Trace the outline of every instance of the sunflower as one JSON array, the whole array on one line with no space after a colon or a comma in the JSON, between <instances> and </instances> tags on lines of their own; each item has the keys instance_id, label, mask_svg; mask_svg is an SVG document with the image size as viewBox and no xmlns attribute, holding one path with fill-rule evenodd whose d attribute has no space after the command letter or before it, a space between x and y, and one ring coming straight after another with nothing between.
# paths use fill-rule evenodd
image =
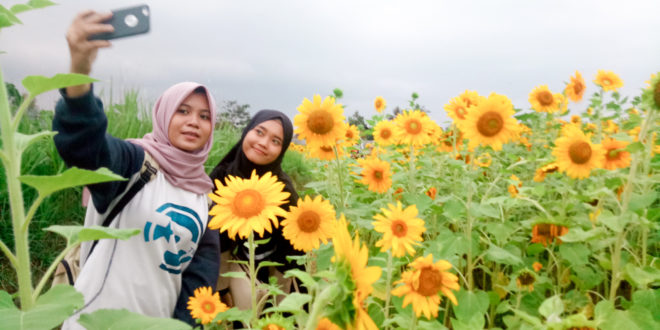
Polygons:
<instances>
[{"instance_id":1,"label":"sunflower","mask_svg":"<svg viewBox=\"0 0 660 330\"><path fill-rule=\"evenodd\" d=\"M362 178L359 182L368 186L368 190L379 193L383 193L389 189L392 184L390 168L390 164L387 162L374 157L370 157L365 159L358 159L358 164L361 166L362 170L361 174Z\"/></svg>"},{"instance_id":2,"label":"sunflower","mask_svg":"<svg viewBox=\"0 0 660 330\"><path fill-rule=\"evenodd\" d=\"M294 117L295 131L299 138L307 141L324 145L334 145L336 140L343 139L345 132L343 122L345 118L343 114L343 108L341 104L335 104L335 99L332 97L326 97L323 101L320 95L314 95L313 102L305 98L302 103L297 109L300 113Z\"/></svg>"},{"instance_id":3,"label":"sunflower","mask_svg":"<svg viewBox=\"0 0 660 330\"><path fill-rule=\"evenodd\" d=\"M536 182L543 182L547 174L552 173L557 171L559 167L558 167L557 163L552 162L554 163L547 164L536 170L535 175L533 179Z\"/></svg>"},{"instance_id":4,"label":"sunflower","mask_svg":"<svg viewBox=\"0 0 660 330\"><path fill-rule=\"evenodd\" d=\"M558 93L553 93L548 89L547 85L542 85L535 88L529 95L529 101L531 104L533 109L538 112L542 112L553 113L559 111L564 99L562 95Z\"/></svg>"},{"instance_id":5,"label":"sunflower","mask_svg":"<svg viewBox=\"0 0 660 330\"><path fill-rule=\"evenodd\" d=\"M598 85L602 87L604 91L615 91L623 86L623 81L616 74L611 71L598 70L597 75L593 82Z\"/></svg>"},{"instance_id":6,"label":"sunflower","mask_svg":"<svg viewBox=\"0 0 660 330\"><path fill-rule=\"evenodd\" d=\"M340 330L342 329L327 318L322 318L318 323L316 330Z\"/></svg>"},{"instance_id":7,"label":"sunflower","mask_svg":"<svg viewBox=\"0 0 660 330\"><path fill-rule=\"evenodd\" d=\"M413 270L408 270L403 273L400 280L395 283L402 284L391 291L392 294L399 297L405 295L403 302L404 309L411 302L414 310L418 318L422 314L429 319L438 317L438 311L441 300L440 293L444 294L454 305L458 304L455 295L449 290L459 290L458 280L457 276L446 271L453 266L444 259L433 264L433 256L431 254L425 257L419 257L408 266Z\"/></svg>"},{"instance_id":8,"label":"sunflower","mask_svg":"<svg viewBox=\"0 0 660 330\"><path fill-rule=\"evenodd\" d=\"M299 199L296 206L292 206L285 218L281 223L283 236L290 241L295 249L307 252L320 247L320 240L325 244L332 235L335 227L335 210L328 200L323 200L320 195L312 199L308 196Z\"/></svg>"},{"instance_id":9,"label":"sunflower","mask_svg":"<svg viewBox=\"0 0 660 330\"><path fill-rule=\"evenodd\" d=\"M374 106L376 110L378 113L382 113L384 110L386 106L386 102L384 98L380 96L378 96L374 101Z\"/></svg>"},{"instance_id":10,"label":"sunflower","mask_svg":"<svg viewBox=\"0 0 660 330\"><path fill-rule=\"evenodd\" d=\"M407 252L410 256L415 254L414 246L419 246L422 240L422 235L426 230L424 226L424 220L417 218L418 211L415 205L409 206L403 210L401 203L397 202L396 208L393 204L388 204L389 209L381 208L382 214L378 214L373 217L376 221L373 222L374 230L384 234L382 239L375 243L375 247L381 247L382 252L391 249L394 257L403 257Z\"/></svg>"},{"instance_id":11,"label":"sunflower","mask_svg":"<svg viewBox=\"0 0 660 330\"><path fill-rule=\"evenodd\" d=\"M650 81L648 81L649 86L642 94L642 99L648 106L653 108L657 111L660 110L660 73L652 75Z\"/></svg>"},{"instance_id":12,"label":"sunflower","mask_svg":"<svg viewBox=\"0 0 660 330\"><path fill-rule=\"evenodd\" d=\"M519 126L516 120L513 116L514 112L511 101L505 96L492 93L486 100L479 104L467 114L466 119L458 126L464 134L465 138L469 139L469 148L473 149L479 145L489 145L495 150L502 150L502 144L507 142L517 136Z\"/></svg>"},{"instance_id":13,"label":"sunflower","mask_svg":"<svg viewBox=\"0 0 660 330\"><path fill-rule=\"evenodd\" d=\"M335 154L335 150L337 151L337 155L340 159L345 156L344 148L340 147L333 148L332 146L328 145L324 145L312 143L312 144L307 145L307 149L309 157L314 158L321 160L331 161L336 158Z\"/></svg>"},{"instance_id":14,"label":"sunflower","mask_svg":"<svg viewBox=\"0 0 660 330\"><path fill-rule=\"evenodd\" d=\"M345 133L344 142L341 144L347 147L354 146L360 139L360 132L357 126L353 125L345 124Z\"/></svg>"},{"instance_id":15,"label":"sunflower","mask_svg":"<svg viewBox=\"0 0 660 330\"><path fill-rule=\"evenodd\" d=\"M535 271L538 272L543 268L543 266L540 262L536 261L537 262L534 262L532 266Z\"/></svg>"},{"instance_id":16,"label":"sunflower","mask_svg":"<svg viewBox=\"0 0 660 330\"><path fill-rule=\"evenodd\" d=\"M374 130L374 134L373 134L375 142L380 146L385 146L390 145L395 143L395 134L396 125L392 121L386 120L382 120L375 126Z\"/></svg>"},{"instance_id":17,"label":"sunflower","mask_svg":"<svg viewBox=\"0 0 660 330\"><path fill-rule=\"evenodd\" d=\"M552 224L543 223L534 225L532 232L532 236L531 243L540 243L547 247L547 245L552 243L554 239L560 244L563 242L558 238L568 233L568 228L564 226Z\"/></svg>"},{"instance_id":18,"label":"sunflower","mask_svg":"<svg viewBox=\"0 0 660 330\"><path fill-rule=\"evenodd\" d=\"M397 124L396 135L398 141L405 144L417 146L422 146L431 142L431 138L428 134L432 126L432 122L430 118L419 110L404 111L395 118L395 123Z\"/></svg>"},{"instance_id":19,"label":"sunflower","mask_svg":"<svg viewBox=\"0 0 660 330\"><path fill-rule=\"evenodd\" d=\"M436 195L437 191L438 190L434 187L430 187L425 193L427 196L433 200L435 200Z\"/></svg>"},{"instance_id":20,"label":"sunflower","mask_svg":"<svg viewBox=\"0 0 660 330\"><path fill-rule=\"evenodd\" d=\"M517 197L517 196L519 192L517 188L514 184L510 184L508 187L508 191L513 198Z\"/></svg>"},{"instance_id":21,"label":"sunflower","mask_svg":"<svg viewBox=\"0 0 660 330\"><path fill-rule=\"evenodd\" d=\"M200 319L202 324L208 324L215 318L218 313L228 310L228 307L220 301L219 293L217 292L213 293L212 287L202 287L195 289L194 296L189 298L187 305L187 307L193 319Z\"/></svg>"},{"instance_id":22,"label":"sunflower","mask_svg":"<svg viewBox=\"0 0 660 330\"><path fill-rule=\"evenodd\" d=\"M207 226L211 229L219 229L221 233L227 231L229 237L233 239L237 234L242 238L247 238L253 230L263 236L264 230L272 232L271 222L275 227L279 226L277 216L283 216L287 214L280 206L286 202L291 193L283 191L285 185L269 171L260 178L254 169L250 178L246 179L230 175L225 179L226 185L222 185L219 180L215 180L217 191L208 195L216 203L208 213L213 217Z\"/></svg>"},{"instance_id":23,"label":"sunflower","mask_svg":"<svg viewBox=\"0 0 660 330\"><path fill-rule=\"evenodd\" d=\"M625 150L629 143L624 141L621 141L610 138L605 138L601 143L604 150L605 156L605 161L603 167L604 168L609 170L613 170L619 168L624 168L629 166L631 161L630 153Z\"/></svg>"},{"instance_id":24,"label":"sunflower","mask_svg":"<svg viewBox=\"0 0 660 330\"><path fill-rule=\"evenodd\" d=\"M481 167L489 167L492 163L492 156L487 151L486 153L482 153L472 161L478 166Z\"/></svg>"},{"instance_id":25,"label":"sunflower","mask_svg":"<svg viewBox=\"0 0 660 330\"><path fill-rule=\"evenodd\" d=\"M367 328L377 329L364 309L363 304L365 300L373 291L373 285L380 277L382 271L380 267L375 266L367 267L368 257L369 257L367 245L361 245L359 236L352 240L348 231L348 225L343 213L339 219L335 233L332 239L335 254L333 261L338 264L344 264L350 267L351 278L355 286L353 293L353 304L357 311L357 313L354 324L358 325L367 326Z\"/></svg>"},{"instance_id":26,"label":"sunflower","mask_svg":"<svg viewBox=\"0 0 660 330\"><path fill-rule=\"evenodd\" d=\"M516 283L518 288L522 290L525 290L531 292L534 290L534 284L536 280L536 276L531 272L527 270L523 270L516 278Z\"/></svg>"},{"instance_id":27,"label":"sunflower","mask_svg":"<svg viewBox=\"0 0 660 330\"><path fill-rule=\"evenodd\" d=\"M450 118L456 123L465 120L465 116L468 112L469 109L468 104L469 101L459 96L451 99L449 103L444 106L444 108ZM472 106L476 106L473 103Z\"/></svg>"},{"instance_id":28,"label":"sunflower","mask_svg":"<svg viewBox=\"0 0 660 330\"><path fill-rule=\"evenodd\" d=\"M578 102L582 99L586 89L585 81L581 75L577 70L575 73L575 77L571 76L570 81L566 86L565 93L568 98L574 102Z\"/></svg>"},{"instance_id":29,"label":"sunflower","mask_svg":"<svg viewBox=\"0 0 660 330\"><path fill-rule=\"evenodd\" d=\"M570 121L573 124L580 125L581 123L581 117L578 115L572 115Z\"/></svg>"},{"instance_id":30,"label":"sunflower","mask_svg":"<svg viewBox=\"0 0 660 330\"><path fill-rule=\"evenodd\" d=\"M555 156L557 160L558 169L573 178L583 179L589 176L592 169L602 167L605 156L602 146L591 142L589 137L587 136L579 129L569 125L564 127L562 135L555 142L555 146L552 152L553 156Z\"/></svg>"},{"instance_id":31,"label":"sunflower","mask_svg":"<svg viewBox=\"0 0 660 330\"><path fill-rule=\"evenodd\" d=\"M454 152L454 141L456 146L456 151L460 151L463 145L463 133L457 128L453 129L455 130L450 130L446 132L439 137L438 146L437 150L441 152ZM455 132L458 132L455 139L454 136ZM456 141L453 140L456 139Z\"/></svg>"},{"instance_id":32,"label":"sunflower","mask_svg":"<svg viewBox=\"0 0 660 330\"><path fill-rule=\"evenodd\" d=\"M465 103L468 108L473 107L478 105L485 100L485 97L479 95L476 91L472 91L466 90L466 91L459 95L458 97Z\"/></svg>"}]
</instances>

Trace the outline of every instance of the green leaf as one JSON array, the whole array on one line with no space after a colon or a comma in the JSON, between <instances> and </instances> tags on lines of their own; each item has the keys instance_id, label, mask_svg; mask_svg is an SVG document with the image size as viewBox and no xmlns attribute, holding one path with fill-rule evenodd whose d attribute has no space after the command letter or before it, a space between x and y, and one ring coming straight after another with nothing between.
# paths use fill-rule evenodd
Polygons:
<instances>
[{"instance_id":1,"label":"green leaf","mask_svg":"<svg viewBox=\"0 0 660 330\"><path fill-rule=\"evenodd\" d=\"M625 219L621 216L615 215L608 211L603 211L601 215L598 217L598 221L603 224L615 233L619 233L623 231L625 227L626 223Z\"/></svg>"},{"instance_id":2,"label":"green leaf","mask_svg":"<svg viewBox=\"0 0 660 330\"><path fill-rule=\"evenodd\" d=\"M467 320L453 319L451 323L453 329L458 330L463 330L482 329L484 328L485 322L483 316L476 316Z\"/></svg>"},{"instance_id":3,"label":"green leaf","mask_svg":"<svg viewBox=\"0 0 660 330\"><path fill-rule=\"evenodd\" d=\"M221 274L220 276L228 278L246 278L247 280L247 275L245 272L239 271L241 272L226 272Z\"/></svg>"},{"instance_id":4,"label":"green leaf","mask_svg":"<svg viewBox=\"0 0 660 330\"><path fill-rule=\"evenodd\" d=\"M466 213L465 206L460 202L454 199L449 199L443 206L443 214L450 219L460 219L464 218Z\"/></svg>"},{"instance_id":5,"label":"green leaf","mask_svg":"<svg viewBox=\"0 0 660 330\"><path fill-rule=\"evenodd\" d=\"M660 288L655 290L648 290L638 291L632 294L632 298L633 304L648 309L651 313L655 321L660 322Z\"/></svg>"},{"instance_id":6,"label":"green leaf","mask_svg":"<svg viewBox=\"0 0 660 330\"><path fill-rule=\"evenodd\" d=\"M125 309L117 310L111 310L106 309L102 310L98 310L92 313L80 315L78 322L88 330L126 330L130 329L151 330L169 329L174 330L187 330L192 328L189 325L178 320L169 318L158 318L146 316L131 312Z\"/></svg>"},{"instance_id":7,"label":"green leaf","mask_svg":"<svg viewBox=\"0 0 660 330\"><path fill-rule=\"evenodd\" d=\"M559 295L555 295L547 299L543 302L539 308L539 313L544 316L549 323L554 323L560 320L560 316L564 311L564 304Z\"/></svg>"},{"instance_id":8,"label":"green leaf","mask_svg":"<svg viewBox=\"0 0 660 330\"><path fill-rule=\"evenodd\" d=\"M77 309L83 306L84 302L83 296L72 287L68 285L56 285L37 299L35 306L28 311L22 311L13 306L8 306L5 308L0 307L0 324L3 329L51 329L56 327L69 317ZM2 305L6 306L6 295L2 294Z\"/></svg>"},{"instance_id":9,"label":"green leaf","mask_svg":"<svg viewBox=\"0 0 660 330\"><path fill-rule=\"evenodd\" d=\"M640 142L635 142L630 144L624 149L627 151L631 153L633 153L641 151L645 149L645 145Z\"/></svg>"},{"instance_id":10,"label":"green leaf","mask_svg":"<svg viewBox=\"0 0 660 330\"><path fill-rule=\"evenodd\" d=\"M631 282L636 288L640 288L644 289L648 287L652 284L660 284L660 270L647 266L643 268L638 267L631 263L627 263L624 269L624 275L627 281Z\"/></svg>"},{"instance_id":11,"label":"green leaf","mask_svg":"<svg viewBox=\"0 0 660 330\"><path fill-rule=\"evenodd\" d=\"M562 257L571 263L572 266L576 266L583 265L588 263L588 258L592 252L583 244L564 244L559 247L559 252Z\"/></svg>"},{"instance_id":12,"label":"green leaf","mask_svg":"<svg viewBox=\"0 0 660 330\"><path fill-rule=\"evenodd\" d=\"M77 186L86 185L97 183L121 180L127 180L122 177L113 173L106 168L102 168L92 171L72 167L60 174L52 176L45 176L25 175L18 178L23 183L37 189L40 195L47 196L59 190Z\"/></svg>"},{"instance_id":13,"label":"green leaf","mask_svg":"<svg viewBox=\"0 0 660 330\"><path fill-rule=\"evenodd\" d=\"M629 209L634 212L642 211L648 208L657 198L657 192L651 191L648 193L643 195L637 194L632 194L629 205Z\"/></svg>"},{"instance_id":14,"label":"green leaf","mask_svg":"<svg viewBox=\"0 0 660 330\"><path fill-rule=\"evenodd\" d=\"M48 131L43 131L38 133L30 135L26 135L18 132L15 133L15 140L17 149L22 152L24 150L32 144L38 141L39 139L47 137L51 137L57 134L56 132Z\"/></svg>"},{"instance_id":15,"label":"green leaf","mask_svg":"<svg viewBox=\"0 0 660 330\"><path fill-rule=\"evenodd\" d=\"M50 6L56 5L57 4L53 2L48 0L30 0L29 2L28 0L28 5L36 9L44 8Z\"/></svg>"},{"instance_id":16,"label":"green leaf","mask_svg":"<svg viewBox=\"0 0 660 330\"><path fill-rule=\"evenodd\" d=\"M486 259L498 263L509 265L516 265L522 263L522 259L508 251L495 245L491 245L486 252Z\"/></svg>"},{"instance_id":17,"label":"green leaf","mask_svg":"<svg viewBox=\"0 0 660 330\"><path fill-rule=\"evenodd\" d=\"M498 209L488 204L484 204L472 203L471 210L471 211L475 211L474 212L477 217L487 217L496 218L496 219L500 217L500 213Z\"/></svg>"},{"instance_id":18,"label":"green leaf","mask_svg":"<svg viewBox=\"0 0 660 330\"><path fill-rule=\"evenodd\" d=\"M34 9L30 6L25 4L16 4L11 7L10 10L13 14L16 14Z\"/></svg>"},{"instance_id":19,"label":"green leaf","mask_svg":"<svg viewBox=\"0 0 660 330\"><path fill-rule=\"evenodd\" d=\"M310 274L301 270L297 269L290 269L292 270L287 270L284 275L285 278L294 277L298 278L307 288L311 288L315 286L316 282Z\"/></svg>"},{"instance_id":20,"label":"green leaf","mask_svg":"<svg viewBox=\"0 0 660 330\"><path fill-rule=\"evenodd\" d=\"M70 226L54 225L46 228L43 230L54 232L66 238L69 244L75 244L87 241L90 241L102 239L118 239L125 240L140 233L141 229L121 229L99 226L86 227L80 226Z\"/></svg>"},{"instance_id":21,"label":"green leaf","mask_svg":"<svg viewBox=\"0 0 660 330\"><path fill-rule=\"evenodd\" d=\"M606 231L604 229L600 228L591 229L585 232L582 228L576 227L575 228L571 228L567 234L561 236L561 240L564 242L584 242L601 236L606 234Z\"/></svg>"},{"instance_id":22,"label":"green leaf","mask_svg":"<svg viewBox=\"0 0 660 330\"><path fill-rule=\"evenodd\" d=\"M258 267L260 268L274 266L272 267L282 266L283 264L281 263L269 261L260 261Z\"/></svg>"},{"instance_id":23,"label":"green leaf","mask_svg":"<svg viewBox=\"0 0 660 330\"><path fill-rule=\"evenodd\" d=\"M251 319L251 310L240 310L235 307L233 307L224 312L218 313L213 321L215 322L222 321L227 321L231 322L236 321L243 321Z\"/></svg>"},{"instance_id":24,"label":"green leaf","mask_svg":"<svg viewBox=\"0 0 660 330\"><path fill-rule=\"evenodd\" d=\"M296 292L288 294L277 307L272 307L265 310L264 313L277 312L286 312L295 313L304 311L303 306L307 303L311 301L311 296L307 294L303 294Z\"/></svg>"},{"instance_id":25,"label":"green leaf","mask_svg":"<svg viewBox=\"0 0 660 330\"><path fill-rule=\"evenodd\" d=\"M14 304L11 295L7 292L3 290L0 290L0 310L9 309L17 309L17 308Z\"/></svg>"},{"instance_id":26,"label":"green leaf","mask_svg":"<svg viewBox=\"0 0 660 330\"><path fill-rule=\"evenodd\" d=\"M484 320L484 316L489 306L489 298L487 293L483 291L472 292L465 290L461 290L455 293L459 305L453 307L456 318L461 321L469 323L474 318ZM483 323L482 325L475 328L483 328Z\"/></svg>"},{"instance_id":27,"label":"green leaf","mask_svg":"<svg viewBox=\"0 0 660 330\"><path fill-rule=\"evenodd\" d=\"M0 27L6 27L11 26L15 24L22 24L22 22L16 17L12 11L8 9L1 5L0 6Z\"/></svg>"},{"instance_id":28,"label":"green leaf","mask_svg":"<svg viewBox=\"0 0 660 330\"><path fill-rule=\"evenodd\" d=\"M86 75L76 74L57 74L50 78L42 76L29 76L23 79L22 84L30 94L30 95L35 96L48 91L71 86L75 86L99 81Z\"/></svg>"}]
</instances>

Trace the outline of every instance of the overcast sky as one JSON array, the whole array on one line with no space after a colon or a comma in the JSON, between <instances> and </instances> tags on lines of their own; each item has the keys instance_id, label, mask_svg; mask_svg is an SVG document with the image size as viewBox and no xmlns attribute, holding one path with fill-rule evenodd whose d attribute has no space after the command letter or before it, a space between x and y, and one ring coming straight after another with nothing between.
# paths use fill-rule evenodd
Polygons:
<instances>
[{"instance_id":1,"label":"overcast sky","mask_svg":"<svg viewBox=\"0 0 660 330\"><path fill-rule=\"evenodd\" d=\"M508 95L517 108L529 109L528 94L535 86L547 84L553 92L560 92L575 70L579 70L587 81L589 95L596 89L591 82L599 68L614 71L624 80L623 95L636 96L652 72L660 72L660 0L585 0L379 1L340 0L326 1L193 1L169 0L147 1L104 0L100 1L62 0L57 6L18 15L24 24L5 29L0 33L0 62L6 81L18 84L25 75L51 75L68 70L68 51L64 35L75 13L86 8L109 10L146 2L151 8L151 32L146 35L114 41L112 48L101 51L91 75L101 81L96 88L117 91L138 87L145 102L152 103L163 90L176 82L190 80L206 84L219 102L233 100L250 105L253 112L263 108L280 109L293 117L304 96L311 99L314 94L329 95L334 88L342 88L346 116L357 110L366 117L375 114L372 103L376 96L384 96L390 112L396 105L405 106L413 91L420 95L419 102L428 108L432 117L442 124L448 120L443 107L453 97L468 89L487 95L492 92ZM52 108L57 94L53 92L37 101L42 108ZM573 111L582 111L587 105L587 100L571 107ZM27 1L2 1L7 7Z\"/></svg>"}]
</instances>

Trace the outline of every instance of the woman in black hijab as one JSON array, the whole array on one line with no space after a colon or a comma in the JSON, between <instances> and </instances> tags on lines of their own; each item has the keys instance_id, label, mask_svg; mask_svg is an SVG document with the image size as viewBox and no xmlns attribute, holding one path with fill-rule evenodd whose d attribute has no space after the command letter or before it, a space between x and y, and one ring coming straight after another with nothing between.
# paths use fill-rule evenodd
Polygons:
<instances>
[{"instance_id":1,"label":"woman in black hijab","mask_svg":"<svg viewBox=\"0 0 660 330\"><path fill-rule=\"evenodd\" d=\"M281 165L285 153L292 139L293 133L293 127L289 118L281 112L273 110L261 110L253 116L251 120L242 132L241 138L212 171L210 175L211 179L216 179L223 183L228 175L237 176L245 179L249 178L254 169L260 177L269 171L285 184L284 191L289 192L290 196L287 203L280 206L288 212L290 205L296 205L299 197L289 176L282 170ZM282 290L286 293L290 292L292 280L282 278L281 274L287 270L299 266L286 260L287 255L300 255L304 253L295 250L289 241L282 236L281 227L274 228L272 233L265 232L263 239L270 238L268 243L257 246L255 253L255 262L272 261L284 264L278 267L263 267L257 275L259 281L267 283L270 276L276 276ZM220 270L221 274L230 271L246 271L247 265L233 263L228 263L227 260L248 260L249 253L244 240L238 237L230 238L226 232L220 234L221 246L221 263ZM218 283L218 287L225 302L244 310L250 308L250 291L249 282L244 279L230 278L225 278L221 276Z\"/></svg>"}]
</instances>

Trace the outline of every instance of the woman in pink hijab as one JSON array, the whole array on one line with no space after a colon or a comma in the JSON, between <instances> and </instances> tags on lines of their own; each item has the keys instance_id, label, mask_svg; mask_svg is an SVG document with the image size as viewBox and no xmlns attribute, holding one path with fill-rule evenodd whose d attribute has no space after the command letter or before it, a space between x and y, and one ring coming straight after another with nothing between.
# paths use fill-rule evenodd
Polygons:
<instances>
[{"instance_id":1,"label":"woman in pink hijab","mask_svg":"<svg viewBox=\"0 0 660 330\"><path fill-rule=\"evenodd\" d=\"M124 241L107 239L101 240L92 248L91 242L81 246L81 271L73 286L84 295L86 305L64 323L63 329L83 328L76 322L80 315L99 309L127 309L133 312L156 317L175 317L194 324L186 308L187 299L197 287L208 286L215 288L219 266L219 236L207 230L208 212L207 195L213 187L212 182L205 172L204 165L213 142L213 130L216 116L214 99L206 86L192 82L182 82L169 87L156 102L152 113L153 130L142 138L125 141L106 134L107 121L102 103L93 93L93 86L89 84L69 87L60 91L62 96L56 106L52 129L58 132L54 139L59 153L67 165L93 170L104 167L130 180L89 185L92 200L87 209L84 226L101 225L107 214L138 177L145 159L158 164L159 172L125 206L113 219L109 226L115 228L138 228L143 232ZM108 47L111 43L100 40L88 40L91 34L112 31L112 26L101 23L112 15L86 11L76 17L68 30L67 39L70 50L72 73L89 74L99 48Z\"/></svg>"}]
</instances>

